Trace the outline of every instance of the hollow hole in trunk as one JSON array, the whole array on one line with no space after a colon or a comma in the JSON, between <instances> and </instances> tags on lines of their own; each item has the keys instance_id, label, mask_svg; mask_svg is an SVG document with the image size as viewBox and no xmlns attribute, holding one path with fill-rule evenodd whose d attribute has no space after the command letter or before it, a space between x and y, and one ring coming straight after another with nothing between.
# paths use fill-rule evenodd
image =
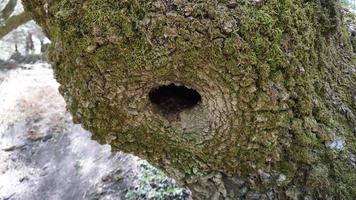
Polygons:
<instances>
[{"instance_id":1,"label":"hollow hole in trunk","mask_svg":"<svg viewBox=\"0 0 356 200\"><path fill-rule=\"evenodd\" d=\"M185 109L189 109L195 107L201 100L201 96L196 90L188 88L185 86L178 86L172 83L168 85L163 85L152 89L149 93L149 99L156 109L160 112L167 117L175 117L180 112Z\"/></svg>"}]
</instances>

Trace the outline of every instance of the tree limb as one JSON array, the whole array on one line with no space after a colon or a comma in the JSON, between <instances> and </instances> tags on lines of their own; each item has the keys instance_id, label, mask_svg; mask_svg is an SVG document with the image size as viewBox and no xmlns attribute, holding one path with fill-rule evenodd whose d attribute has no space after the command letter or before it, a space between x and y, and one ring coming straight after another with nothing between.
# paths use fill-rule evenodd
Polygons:
<instances>
[{"instance_id":1,"label":"tree limb","mask_svg":"<svg viewBox=\"0 0 356 200\"><path fill-rule=\"evenodd\" d=\"M19 26L31 20L31 19L30 15L26 12L24 12L20 14L9 18L10 19L7 19L4 26L0 27L0 38L4 37L6 35L10 32L15 29Z\"/></svg>"},{"instance_id":2,"label":"tree limb","mask_svg":"<svg viewBox=\"0 0 356 200\"><path fill-rule=\"evenodd\" d=\"M0 13L1 18L3 18L5 20L10 17L14 10L17 4L17 0L10 0L5 7Z\"/></svg>"}]
</instances>

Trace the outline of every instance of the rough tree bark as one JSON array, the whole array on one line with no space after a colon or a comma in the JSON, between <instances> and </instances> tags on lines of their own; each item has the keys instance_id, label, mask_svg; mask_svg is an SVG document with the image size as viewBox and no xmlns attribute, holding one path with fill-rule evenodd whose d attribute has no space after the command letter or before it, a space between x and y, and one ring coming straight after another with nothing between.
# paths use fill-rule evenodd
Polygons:
<instances>
[{"instance_id":1,"label":"rough tree bark","mask_svg":"<svg viewBox=\"0 0 356 200\"><path fill-rule=\"evenodd\" d=\"M346 29L345 18L354 18L343 13L338 0L268 0L264 1L240 0L158 0L154 1L140 0L22 0L26 7L52 40L49 56L54 66L56 79L61 83L60 92L64 96L75 121L91 131L98 142L110 144L113 149L132 153L148 160L191 189L195 199L356 199L355 159L356 149L355 137L356 87L355 67L356 59L352 45L355 37Z\"/></svg>"}]
</instances>

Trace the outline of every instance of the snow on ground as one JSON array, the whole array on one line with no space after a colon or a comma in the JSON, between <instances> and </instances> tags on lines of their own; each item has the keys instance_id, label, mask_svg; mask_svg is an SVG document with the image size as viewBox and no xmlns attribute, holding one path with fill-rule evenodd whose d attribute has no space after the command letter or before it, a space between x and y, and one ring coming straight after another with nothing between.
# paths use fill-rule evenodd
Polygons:
<instances>
[{"instance_id":1,"label":"snow on ground","mask_svg":"<svg viewBox=\"0 0 356 200\"><path fill-rule=\"evenodd\" d=\"M341 0L342 3L346 5L351 12L356 13L356 0Z\"/></svg>"},{"instance_id":2,"label":"snow on ground","mask_svg":"<svg viewBox=\"0 0 356 200\"><path fill-rule=\"evenodd\" d=\"M101 145L90 139L90 133L84 130L78 125L74 125L65 109L64 101L57 91L58 84L53 78L52 71L47 64L26 65L26 69L11 70L0 85L0 199L14 199L18 200L41 199L61 200L66 199L95 199L99 197L103 199L118 199L123 198L127 190L134 184L137 171L137 158L132 156L120 153L112 153L109 145Z\"/></svg>"}]
</instances>

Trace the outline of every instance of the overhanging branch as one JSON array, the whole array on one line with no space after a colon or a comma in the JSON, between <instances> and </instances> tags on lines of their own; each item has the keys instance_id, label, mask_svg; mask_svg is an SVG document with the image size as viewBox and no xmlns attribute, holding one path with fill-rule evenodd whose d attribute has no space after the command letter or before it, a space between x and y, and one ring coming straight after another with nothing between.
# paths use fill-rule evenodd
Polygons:
<instances>
[{"instance_id":1,"label":"overhanging branch","mask_svg":"<svg viewBox=\"0 0 356 200\"><path fill-rule=\"evenodd\" d=\"M4 26L0 27L0 38L4 37L6 35L10 32L15 29L19 26L31 20L31 19L30 15L26 12L24 12L20 14L9 18L10 19L7 19Z\"/></svg>"},{"instance_id":2,"label":"overhanging branch","mask_svg":"<svg viewBox=\"0 0 356 200\"><path fill-rule=\"evenodd\" d=\"M10 0L7 4L3 10L1 10L0 14L1 18L3 18L5 20L10 17L14 10L17 4L17 0Z\"/></svg>"}]
</instances>

